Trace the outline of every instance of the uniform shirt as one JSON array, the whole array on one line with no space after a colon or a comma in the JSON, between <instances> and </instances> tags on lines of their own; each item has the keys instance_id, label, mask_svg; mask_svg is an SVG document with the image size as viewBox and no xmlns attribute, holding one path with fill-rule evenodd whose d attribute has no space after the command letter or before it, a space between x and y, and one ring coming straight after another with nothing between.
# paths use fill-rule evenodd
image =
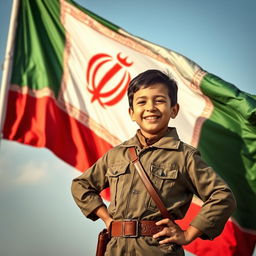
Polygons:
<instances>
[{"instance_id":1,"label":"uniform shirt","mask_svg":"<svg viewBox=\"0 0 256 256\"><path fill-rule=\"evenodd\" d=\"M72 192L76 202L86 217L95 220L99 218L93 213L95 209L104 204L99 194L104 189L110 186L111 200L108 209L110 216L115 220L131 219L152 220L161 220L161 215L141 180L134 166L130 161L129 151L128 147L135 147L140 159L141 163L149 176L160 195L167 209L174 219L181 219L185 216L194 195L198 197L204 202L200 211L190 224L204 233L204 237L212 239L221 233L226 222L235 208L235 200L231 191L227 185L201 158L198 150L180 141L175 128L169 128L167 134L149 146L141 146L141 135L139 140L137 135L109 151L90 168L77 178L73 180L72 187ZM136 244L134 241L129 243L135 243L132 248L136 247L136 254L128 254L127 244L122 237L111 239L106 255L172 255L167 252L167 245L161 246L151 237L136 239ZM109 247L118 248L119 251L112 251ZM144 247L138 242L143 240ZM145 251L145 243L149 248ZM153 247L160 251L155 251L151 248Z\"/></svg>"}]
</instances>

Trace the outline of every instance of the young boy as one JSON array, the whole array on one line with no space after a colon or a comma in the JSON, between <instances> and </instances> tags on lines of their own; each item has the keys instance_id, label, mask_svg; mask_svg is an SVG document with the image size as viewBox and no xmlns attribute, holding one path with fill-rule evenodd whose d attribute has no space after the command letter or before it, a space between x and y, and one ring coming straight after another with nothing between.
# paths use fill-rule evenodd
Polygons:
<instances>
[{"instance_id":1,"label":"young boy","mask_svg":"<svg viewBox=\"0 0 256 256\"><path fill-rule=\"evenodd\" d=\"M168 128L169 121L177 116L179 109L177 101L177 83L159 70L147 70L136 77L131 81L128 89L129 111L132 120L138 124L140 128L134 137L109 151L90 168L77 178L73 180L72 191L75 200L85 216L93 220L100 218L104 221L112 236L107 248L105 255L111 256L130 255L142 256L185 255L182 246L188 244L198 237L205 239L213 239L221 233L226 222L235 208L235 201L231 190L215 172L201 160L199 152L194 148L180 141L175 128ZM141 162L173 219L162 219L161 215L141 180L134 166L131 162L128 147L135 147ZM187 229L183 230L173 221L184 217L194 195L198 196L204 203L200 211ZM110 185L111 200L108 210L99 195L102 190Z\"/></svg>"}]
</instances>

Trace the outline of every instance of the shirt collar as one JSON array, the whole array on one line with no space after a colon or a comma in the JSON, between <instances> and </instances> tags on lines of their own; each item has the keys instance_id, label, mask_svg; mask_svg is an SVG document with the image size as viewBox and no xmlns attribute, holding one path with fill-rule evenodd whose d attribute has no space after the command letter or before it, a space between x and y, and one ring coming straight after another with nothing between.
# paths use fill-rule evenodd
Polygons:
<instances>
[{"instance_id":1,"label":"shirt collar","mask_svg":"<svg viewBox=\"0 0 256 256\"><path fill-rule=\"evenodd\" d=\"M139 141L142 147L145 148L154 144L168 133L168 127L166 130L159 133L151 138L146 138L142 133L140 129L138 130L136 134Z\"/></svg>"},{"instance_id":2,"label":"shirt collar","mask_svg":"<svg viewBox=\"0 0 256 256\"><path fill-rule=\"evenodd\" d=\"M176 128L170 127L168 128L168 132L161 138L154 143L149 146L152 147L169 149L178 149L180 144L180 140L177 133ZM136 134L135 136L128 140L122 143L120 146L127 147L134 147L132 146L139 147L137 146L141 147L141 144Z\"/></svg>"}]
</instances>

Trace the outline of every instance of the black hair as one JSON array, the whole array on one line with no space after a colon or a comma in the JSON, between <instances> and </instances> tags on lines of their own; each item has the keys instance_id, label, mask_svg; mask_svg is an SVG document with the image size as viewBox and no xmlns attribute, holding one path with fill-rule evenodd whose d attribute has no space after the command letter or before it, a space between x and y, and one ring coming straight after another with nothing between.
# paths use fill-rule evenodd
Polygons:
<instances>
[{"instance_id":1,"label":"black hair","mask_svg":"<svg viewBox=\"0 0 256 256\"><path fill-rule=\"evenodd\" d=\"M159 83L163 84L167 87L169 96L171 101L171 106L173 106L177 104L177 93L178 89L176 81L168 75L164 73L159 70L151 69L150 69L141 73L131 80L131 81L128 88L127 94L130 108L133 109L133 101L134 93L135 93L141 88L146 88L154 84Z\"/></svg>"}]
</instances>

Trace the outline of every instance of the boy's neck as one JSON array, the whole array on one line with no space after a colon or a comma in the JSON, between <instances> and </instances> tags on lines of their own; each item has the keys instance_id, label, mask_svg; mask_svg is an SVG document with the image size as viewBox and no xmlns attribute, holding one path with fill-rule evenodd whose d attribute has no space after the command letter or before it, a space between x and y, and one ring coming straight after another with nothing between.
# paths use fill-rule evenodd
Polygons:
<instances>
[{"instance_id":1,"label":"boy's neck","mask_svg":"<svg viewBox=\"0 0 256 256\"><path fill-rule=\"evenodd\" d=\"M139 141L143 148L151 145L155 143L163 137L168 133L169 129L167 128L168 129L164 130L157 134L148 138L143 135L140 129L137 132L137 136L139 140Z\"/></svg>"}]
</instances>

